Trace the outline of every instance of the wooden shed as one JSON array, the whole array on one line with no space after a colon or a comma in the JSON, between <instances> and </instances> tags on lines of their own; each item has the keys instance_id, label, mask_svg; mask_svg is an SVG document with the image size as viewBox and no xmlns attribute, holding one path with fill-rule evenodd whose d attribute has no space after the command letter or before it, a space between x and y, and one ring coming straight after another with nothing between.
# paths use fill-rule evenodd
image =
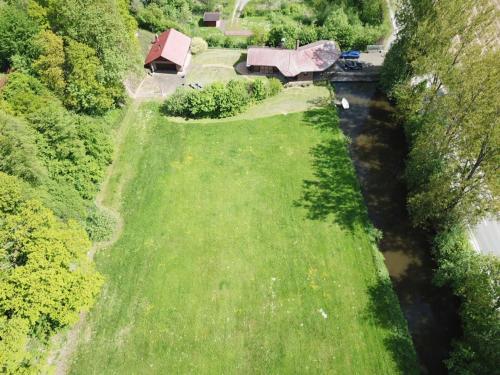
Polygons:
<instances>
[{"instance_id":1,"label":"wooden shed","mask_svg":"<svg viewBox=\"0 0 500 375\"><path fill-rule=\"evenodd\" d=\"M204 13L203 22L204 26L209 27L220 27L221 23L221 16L219 12L206 12Z\"/></svg>"}]
</instances>

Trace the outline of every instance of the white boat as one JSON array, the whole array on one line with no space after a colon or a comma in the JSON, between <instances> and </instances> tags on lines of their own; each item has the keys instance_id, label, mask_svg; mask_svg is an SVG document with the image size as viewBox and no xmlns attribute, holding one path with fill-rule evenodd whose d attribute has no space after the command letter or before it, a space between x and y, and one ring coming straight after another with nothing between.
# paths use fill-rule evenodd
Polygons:
<instances>
[{"instance_id":1,"label":"white boat","mask_svg":"<svg viewBox=\"0 0 500 375\"><path fill-rule=\"evenodd\" d=\"M342 108L344 109L348 109L350 108L349 103L346 98L342 98L341 103Z\"/></svg>"}]
</instances>

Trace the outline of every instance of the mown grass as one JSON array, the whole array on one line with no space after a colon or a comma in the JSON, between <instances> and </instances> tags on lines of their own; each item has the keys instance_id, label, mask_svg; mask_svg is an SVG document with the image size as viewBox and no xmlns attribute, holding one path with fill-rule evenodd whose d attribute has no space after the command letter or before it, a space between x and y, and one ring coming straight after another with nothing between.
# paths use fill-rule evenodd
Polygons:
<instances>
[{"instance_id":1,"label":"mown grass","mask_svg":"<svg viewBox=\"0 0 500 375\"><path fill-rule=\"evenodd\" d=\"M222 123L170 123L159 115L158 105L150 103L131 111L125 120L128 128L104 202L115 207L120 205L125 224L121 238L113 247L98 254L96 261L107 282L100 301L90 315L71 369L71 374L325 374L385 374L411 372L415 369L415 357L406 326L372 236L344 138L337 126L336 115L332 110L318 109L304 113Z\"/></svg>"}]
</instances>

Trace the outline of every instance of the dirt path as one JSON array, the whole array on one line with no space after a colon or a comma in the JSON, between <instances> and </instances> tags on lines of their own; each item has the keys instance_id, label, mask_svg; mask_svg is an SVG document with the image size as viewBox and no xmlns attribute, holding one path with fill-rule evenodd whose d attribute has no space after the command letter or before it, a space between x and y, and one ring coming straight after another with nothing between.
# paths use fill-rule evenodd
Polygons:
<instances>
[{"instance_id":1,"label":"dirt path","mask_svg":"<svg viewBox=\"0 0 500 375\"><path fill-rule=\"evenodd\" d=\"M384 44L386 51L388 51L396 39L397 35L399 31L399 28L396 21L395 13L393 5L393 0L387 0L388 7L389 11L389 15L391 20L392 30L391 34L387 39Z\"/></svg>"},{"instance_id":2,"label":"dirt path","mask_svg":"<svg viewBox=\"0 0 500 375\"><path fill-rule=\"evenodd\" d=\"M110 180L114 173L117 161L117 156L120 152L128 125L125 120L129 112L135 110L139 102L133 101L129 107L121 120L121 124L115 136L117 146L114 152L113 161L108 168L100 190L95 199L95 205L113 219L115 226L110 238L104 241L99 242L95 242L87 254L92 260L96 253L101 250L112 246L120 237L123 231L124 222L120 212L120 207L109 207L105 205L104 200L108 191ZM70 366L70 360L77 347L86 322L87 312L82 312L80 316L79 320L70 330L63 334L58 335L53 339L54 346L56 347L48 357L48 365L53 367L55 375L64 375L68 373Z\"/></svg>"},{"instance_id":3,"label":"dirt path","mask_svg":"<svg viewBox=\"0 0 500 375\"><path fill-rule=\"evenodd\" d=\"M247 4L250 0L237 0L234 7L232 15L231 22L232 24L234 21L234 20L240 17L243 10Z\"/></svg>"}]
</instances>

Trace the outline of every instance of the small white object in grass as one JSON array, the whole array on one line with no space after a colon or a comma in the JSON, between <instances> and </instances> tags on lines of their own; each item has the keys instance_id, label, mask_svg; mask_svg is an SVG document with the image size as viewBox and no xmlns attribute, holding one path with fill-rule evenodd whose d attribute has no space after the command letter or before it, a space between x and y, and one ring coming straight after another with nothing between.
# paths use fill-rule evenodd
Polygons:
<instances>
[{"instance_id":1,"label":"small white object in grass","mask_svg":"<svg viewBox=\"0 0 500 375\"><path fill-rule=\"evenodd\" d=\"M276 277L272 277L271 279L274 283L277 279Z\"/></svg>"},{"instance_id":2,"label":"small white object in grass","mask_svg":"<svg viewBox=\"0 0 500 375\"><path fill-rule=\"evenodd\" d=\"M328 316L326 312L321 308L320 307L319 311L323 318L326 319L328 318Z\"/></svg>"}]
</instances>

